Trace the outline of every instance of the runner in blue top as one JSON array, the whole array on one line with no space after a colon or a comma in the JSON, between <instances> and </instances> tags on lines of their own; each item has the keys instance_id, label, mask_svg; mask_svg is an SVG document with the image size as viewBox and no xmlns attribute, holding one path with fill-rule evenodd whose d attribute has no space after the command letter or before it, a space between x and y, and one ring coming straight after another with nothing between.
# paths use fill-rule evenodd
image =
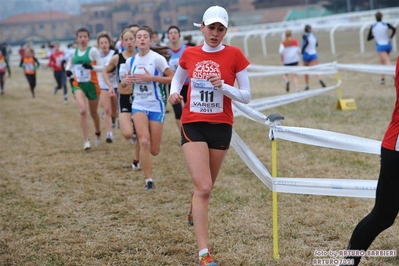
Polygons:
<instances>
[{"instance_id":1,"label":"runner in blue top","mask_svg":"<svg viewBox=\"0 0 399 266\"><path fill-rule=\"evenodd\" d=\"M318 42L316 36L312 33L312 29L310 25L306 25L304 30L305 34L303 35L302 48L302 57L304 66L313 66L318 64L318 59L316 47L318 46ZM304 90L308 90L309 88L309 76L305 74L305 80L306 86ZM325 83L322 80L320 75L316 75L322 87L326 87Z\"/></svg>"},{"instance_id":2,"label":"runner in blue top","mask_svg":"<svg viewBox=\"0 0 399 266\"><path fill-rule=\"evenodd\" d=\"M169 40L169 47L168 52L172 55L169 61L169 65L175 73L179 64L179 60L184 50L186 49L187 45L181 42L180 39L181 35L180 34L180 29L176 26L170 26L168 30L167 29L167 33ZM183 104L179 103L172 106L175 114L175 119L179 132L181 128L181 120L180 120L182 113L182 105ZM188 83L189 81L187 77L180 93L183 97L184 103L187 101L187 97ZM170 92L170 85L169 88L169 94Z\"/></svg>"}]
</instances>

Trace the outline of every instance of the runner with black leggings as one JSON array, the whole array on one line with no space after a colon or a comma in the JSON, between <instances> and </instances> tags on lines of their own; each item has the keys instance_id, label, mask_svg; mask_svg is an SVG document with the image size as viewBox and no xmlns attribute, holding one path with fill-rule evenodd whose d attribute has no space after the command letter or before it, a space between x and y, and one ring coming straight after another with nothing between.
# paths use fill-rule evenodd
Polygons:
<instances>
[{"instance_id":1,"label":"runner with black leggings","mask_svg":"<svg viewBox=\"0 0 399 266\"><path fill-rule=\"evenodd\" d=\"M36 57L34 57L33 49L31 48L26 48L24 52L24 55L22 59L21 57L20 67L24 69L24 72L28 82L32 96L32 98L35 98L35 92L34 92L36 85L36 72L40 65L40 64Z\"/></svg>"},{"instance_id":2,"label":"runner with black leggings","mask_svg":"<svg viewBox=\"0 0 399 266\"><path fill-rule=\"evenodd\" d=\"M393 225L399 211L399 56L396 65L396 101L394 110L392 115L392 119L389 125L382 142L381 153L381 160L380 173L377 187L375 205L371 212L359 222L353 232L349 243L348 250L359 250L366 251L377 236L383 231ZM358 265L360 261L361 257L350 256L349 259L354 259L354 265ZM392 249L397 249L393 245Z\"/></svg>"}]
</instances>

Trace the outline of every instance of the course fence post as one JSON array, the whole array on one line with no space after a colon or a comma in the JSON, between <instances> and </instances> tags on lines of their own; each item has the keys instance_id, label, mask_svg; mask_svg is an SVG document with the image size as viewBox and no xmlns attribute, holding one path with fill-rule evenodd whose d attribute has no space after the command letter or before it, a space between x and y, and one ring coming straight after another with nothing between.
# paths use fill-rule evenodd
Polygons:
<instances>
[{"instance_id":1,"label":"course fence post","mask_svg":"<svg viewBox=\"0 0 399 266\"><path fill-rule=\"evenodd\" d=\"M277 192L273 191L272 194L273 215L273 249L274 259L277 260L279 259L278 237L278 209ZM274 138L271 142L272 146L272 177L275 178L277 177L277 148L276 141Z\"/></svg>"},{"instance_id":2,"label":"course fence post","mask_svg":"<svg viewBox=\"0 0 399 266\"><path fill-rule=\"evenodd\" d=\"M272 175L273 179L277 177L277 148L276 139L273 132L275 127L275 125L279 125L281 120L284 120L284 116L277 114L270 114L267 118L267 122L270 126L269 139L271 140L272 150ZM273 256L275 260L279 259L278 236L278 209L277 192L275 191L273 185L272 197L273 227Z\"/></svg>"},{"instance_id":3,"label":"course fence post","mask_svg":"<svg viewBox=\"0 0 399 266\"><path fill-rule=\"evenodd\" d=\"M339 86L337 90L338 94L338 101L341 100L342 100L342 93L341 86ZM337 83L338 85L341 79L340 78L340 76L339 72L337 69L336 76ZM334 62L334 66L336 63L337 62Z\"/></svg>"}]
</instances>

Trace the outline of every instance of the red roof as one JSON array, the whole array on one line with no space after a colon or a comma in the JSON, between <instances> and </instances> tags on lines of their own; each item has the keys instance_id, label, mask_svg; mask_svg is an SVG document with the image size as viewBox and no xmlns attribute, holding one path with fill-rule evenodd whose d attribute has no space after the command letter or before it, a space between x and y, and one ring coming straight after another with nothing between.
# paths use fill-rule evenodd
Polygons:
<instances>
[{"instance_id":1,"label":"red roof","mask_svg":"<svg viewBox=\"0 0 399 266\"><path fill-rule=\"evenodd\" d=\"M64 19L68 19L72 17L73 16L69 14L56 11L51 12L29 13L25 13L12 16L0 21L1 24L9 24L26 23L39 22L43 22L55 20L55 21Z\"/></svg>"}]
</instances>

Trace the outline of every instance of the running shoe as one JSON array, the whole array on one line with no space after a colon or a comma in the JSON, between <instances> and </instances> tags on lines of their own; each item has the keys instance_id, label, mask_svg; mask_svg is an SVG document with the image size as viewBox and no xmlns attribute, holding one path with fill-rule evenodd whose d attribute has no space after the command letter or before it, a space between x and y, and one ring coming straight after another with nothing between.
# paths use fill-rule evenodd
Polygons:
<instances>
[{"instance_id":1,"label":"running shoe","mask_svg":"<svg viewBox=\"0 0 399 266\"><path fill-rule=\"evenodd\" d=\"M101 137L96 135L95 138L95 146L98 146L96 147L100 146L101 142Z\"/></svg>"},{"instance_id":2,"label":"running shoe","mask_svg":"<svg viewBox=\"0 0 399 266\"><path fill-rule=\"evenodd\" d=\"M380 84L383 85L385 84L385 80L386 79L382 78Z\"/></svg>"},{"instance_id":3,"label":"running shoe","mask_svg":"<svg viewBox=\"0 0 399 266\"><path fill-rule=\"evenodd\" d=\"M68 100L69 99L65 98L63 103L66 105L68 104Z\"/></svg>"},{"instance_id":4,"label":"running shoe","mask_svg":"<svg viewBox=\"0 0 399 266\"><path fill-rule=\"evenodd\" d=\"M319 81L322 87L325 88L326 87L325 83L321 80Z\"/></svg>"},{"instance_id":5,"label":"running shoe","mask_svg":"<svg viewBox=\"0 0 399 266\"><path fill-rule=\"evenodd\" d=\"M212 260L212 259L209 252L203 255L199 258L199 266L217 266L218 264Z\"/></svg>"},{"instance_id":6,"label":"running shoe","mask_svg":"<svg viewBox=\"0 0 399 266\"><path fill-rule=\"evenodd\" d=\"M309 86L306 86L304 89L305 91L308 90L309 90Z\"/></svg>"},{"instance_id":7,"label":"running shoe","mask_svg":"<svg viewBox=\"0 0 399 266\"><path fill-rule=\"evenodd\" d=\"M87 150L91 148L91 144L89 139L88 139L84 141L84 150Z\"/></svg>"},{"instance_id":8,"label":"running shoe","mask_svg":"<svg viewBox=\"0 0 399 266\"><path fill-rule=\"evenodd\" d=\"M113 143L113 136L112 132L107 132L107 136L106 141L108 143Z\"/></svg>"},{"instance_id":9,"label":"running shoe","mask_svg":"<svg viewBox=\"0 0 399 266\"><path fill-rule=\"evenodd\" d=\"M139 161L135 160L133 160L132 164L132 168L133 170L137 170L140 169L140 165Z\"/></svg>"},{"instance_id":10,"label":"running shoe","mask_svg":"<svg viewBox=\"0 0 399 266\"><path fill-rule=\"evenodd\" d=\"M117 118L115 118L112 124L112 128L115 129L119 129L120 127L119 123L119 119Z\"/></svg>"},{"instance_id":11,"label":"running shoe","mask_svg":"<svg viewBox=\"0 0 399 266\"><path fill-rule=\"evenodd\" d=\"M194 196L194 190L191 195L190 210L189 208L188 219L188 223L190 226L194 226L193 216L192 211Z\"/></svg>"},{"instance_id":12,"label":"running shoe","mask_svg":"<svg viewBox=\"0 0 399 266\"><path fill-rule=\"evenodd\" d=\"M146 183L145 187L147 191L154 190L155 188L155 186L153 181L150 181L146 182Z\"/></svg>"},{"instance_id":13,"label":"running shoe","mask_svg":"<svg viewBox=\"0 0 399 266\"><path fill-rule=\"evenodd\" d=\"M290 85L289 82L286 82L286 90L288 93L290 89Z\"/></svg>"}]
</instances>

